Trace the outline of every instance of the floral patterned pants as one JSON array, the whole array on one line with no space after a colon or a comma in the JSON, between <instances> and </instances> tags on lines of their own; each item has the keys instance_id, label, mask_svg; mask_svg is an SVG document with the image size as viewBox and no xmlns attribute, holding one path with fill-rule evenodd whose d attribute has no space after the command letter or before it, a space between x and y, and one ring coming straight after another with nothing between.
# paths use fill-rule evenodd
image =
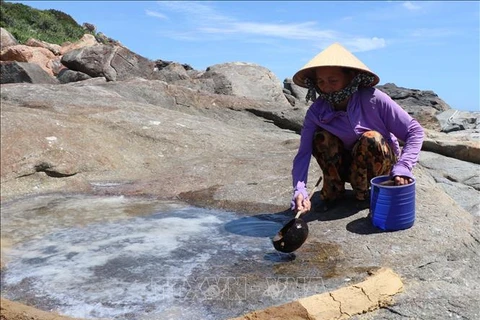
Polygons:
<instances>
[{"instance_id":1,"label":"floral patterned pants","mask_svg":"<svg viewBox=\"0 0 480 320\"><path fill-rule=\"evenodd\" d=\"M327 201L339 199L343 197L345 192L345 182L350 182L356 199L361 200L367 200L369 196L370 180L375 177L381 175L388 175L392 167L396 162L396 156L381 134L375 131L368 131L363 134L354 146L352 150L345 150L342 142L339 138L325 130L321 129L315 133L313 149L313 154L321 168L323 172L323 187L320 194L321 199Z\"/></svg>"}]
</instances>

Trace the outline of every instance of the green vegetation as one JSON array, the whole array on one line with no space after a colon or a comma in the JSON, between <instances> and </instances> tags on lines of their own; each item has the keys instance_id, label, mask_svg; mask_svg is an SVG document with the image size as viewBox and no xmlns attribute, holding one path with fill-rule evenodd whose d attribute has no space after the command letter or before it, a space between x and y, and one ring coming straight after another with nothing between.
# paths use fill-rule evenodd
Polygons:
<instances>
[{"instance_id":1,"label":"green vegetation","mask_svg":"<svg viewBox=\"0 0 480 320\"><path fill-rule=\"evenodd\" d=\"M39 10L23 4L17 3L11 3L0 0L0 26L9 31L20 43L24 43L30 38L32 38L54 44L61 44L67 41L74 42L78 40L86 33L95 33L86 30L80 25L69 15L57 10L52 9L48 10Z\"/></svg>"}]
</instances>

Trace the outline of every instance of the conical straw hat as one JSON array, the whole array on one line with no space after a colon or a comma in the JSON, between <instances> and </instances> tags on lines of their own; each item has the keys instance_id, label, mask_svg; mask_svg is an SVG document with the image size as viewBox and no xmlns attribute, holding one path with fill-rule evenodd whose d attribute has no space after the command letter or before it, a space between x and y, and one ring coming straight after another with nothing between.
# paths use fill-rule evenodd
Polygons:
<instances>
[{"instance_id":1,"label":"conical straw hat","mask_svg":"<svg viewBox=\"0 0 480 320\"><path fill-rule=\"evenodd\" d=\"M308 87L305 83L305 78L308 77L314 80L315 76L314 70L319 67L332 66L346 67L369 73L375 77L375 81L370 86L374 86L379 83L380 78L356 57L346 49L338 43L334 43L318 54L293 76L293 83L302 87Z\"/></svg>"}]
</instances>

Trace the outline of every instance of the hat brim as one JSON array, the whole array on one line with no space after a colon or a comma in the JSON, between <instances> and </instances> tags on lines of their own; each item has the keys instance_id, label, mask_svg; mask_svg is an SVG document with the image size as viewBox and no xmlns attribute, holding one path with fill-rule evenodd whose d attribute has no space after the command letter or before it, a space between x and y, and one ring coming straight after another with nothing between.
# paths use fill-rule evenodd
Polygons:
<instances>
[{"instance_id":1,"label":"hat brim","mask_svg":"<svg viewBox=\"0 0 480 320\"><path fill-rule=\"evenodd\" d=\"M296 85L307 88L305 81L306 77L314 80L316 77L315 70L322 67L336 67L349 68L361 72L370 74L374 77L374 81L369 86L374 86L379 83L380 80L378 76L374 73L362 62L350 52L338 43L334 43L318 54L293 76L293 81Z\"/></svg>"},{"instance_id":2,"label":"hat brim","mask_svg":"<svg viewBox=\"0 0 480 320\"><path fill-rule=\"evenodd\" d=\"M334 67L349 68L356 71L366 73L371 75L374 77L374 81L368 86L371 87L377 85L380 81L379 77L374 73L369 70L362 69L344 66L342 65L325 65L321 66L311 67L299 70L293 77L293 82L297 85L305 88L309 88L308 87L305 82L305 78L309 78L313 80L316 78L316 69L323 67Z\"/></svg>"}]
</instances>

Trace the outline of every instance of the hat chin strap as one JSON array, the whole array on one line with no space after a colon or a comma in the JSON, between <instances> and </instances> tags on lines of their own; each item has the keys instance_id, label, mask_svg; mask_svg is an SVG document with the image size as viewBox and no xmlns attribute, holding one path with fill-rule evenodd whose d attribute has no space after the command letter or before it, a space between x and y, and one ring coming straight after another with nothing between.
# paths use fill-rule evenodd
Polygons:
<instances>
[{"instance_id":1,"label":"hat chin strap","mask_svg":"<svg viewBox=\"0 0 480 320\"><path fill-rule=\"evenodd\" d=\"M338 91L330 93L324 93L316 88L315 84L311 79L307 78L305 79L305 83L308 87L308 90L306 98L307 102L310 100L315 102L316 98L316 93L318 92L319 97L328 102L333 106L343 101L356 92L360 86L369 86L373 83L375 79L372 75L365 73L358 73L346 87Z\"/></svg>"}]
</instances>

